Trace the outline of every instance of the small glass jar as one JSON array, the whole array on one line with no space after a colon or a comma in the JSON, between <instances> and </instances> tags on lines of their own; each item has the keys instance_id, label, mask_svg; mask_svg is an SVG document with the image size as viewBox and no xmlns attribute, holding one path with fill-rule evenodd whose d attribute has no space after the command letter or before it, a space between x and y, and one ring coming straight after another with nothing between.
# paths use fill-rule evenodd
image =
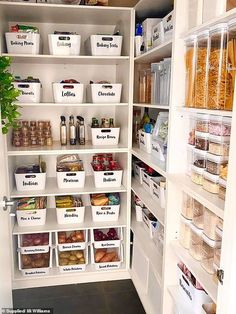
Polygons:
<instances>
[{"instance_id":1,"label":"small glass jar","mask_svg":"<svg viewBox=\"0 0 236 314\"><path fill-rule=\"evenodd\" d=\"M202 235L203 231L200 229L199 229L192 224L190 226L191 229L190 242L189 252L190 254L195 260L200 261L202 260L202 248L203 242Z\"/></svg>"},{"instance_id":2,"label":"small glass jar","mask_svg":"<svg viewBox=\"0 0 236 314\"><path fill-rule=\"evenodd\" d=\"M37 124L37 122L35 121L30 121L30 127L34 127L35 128Z\"/></svg>"},{"instance_id":3,"label":"small glass jar","mask_svg":"<svg viewBox=\"0 0 236 314\"><path fill-rule=\"evenodd\" d=\"M202 185L203 179L203 173L204 169L196 167L197 166L192 165L191 170L191 178L192 182L196 183L194 184Z\"/></svg>"},{"instance_id":4,"label":"small glass jar","mask_svg":"<svg viewBox=\"0 0 236 314\"><path fill-rule=\"evenodd\" d=\"M44 146L45 144L45 138L43 137L38 137L38 143L40 146Z\"/></svg>"},{"instance_id":5,"label":"small glass jar","mask_svg":"<svg viewBox=\"0 0 236 314\"><path fill-rule=\"evenodd\" d=\"M197 114L196 119L196 131L199 132L208 133L209 131L209 115L207 114Z\"/></svg>"},{"instance_id":6,"label":"small glass jar","mask_svg":"<svg viewBox=\"0 0 236 314\"><path fill-rule=\"evenodd\" d=\"M208 209L206 207L204 210L204 216L203 214L204 220L204 226L203 231L206 236L212 240L217 241L221 240L216 232L216 228L220 218Z\"/></svg>"},{"instance_id":7,"label":"small glass jar","mask_svg":"<svg viewBox=\"0 0 236 314\"><path fill-rule=\"evenodd\" d=\"M189 249L190 245L190 241L191 231L190 226L191 222L192 221L187 219L182 216L181 215L180 224L179 241L182 246L186 249Z\"/></svg>"},{"instance_id":8,"label":"small glass jar","mask_svg":"<svg viewBox=\"0 0 236 314\"><path fill-rule=\"evenodd\" d=\"M222 136L230 136L231 132L231 123L232 119L229 117L215 116L211 116L209 124L209 133L213 135Z\"/></svg>"},{"instance_id":9,"label":"small glass jar","mask_svg":"<svg viewBox=\"0 0 236 314\"><path fill-rule=\"evenodd\" d=\"M209 135L209 153L220 156L228 156L229 154L229 149L230 137L228 136L223 136Z\"/></svg>"},{"instance_id":10,"label":"small glass jar","mask_svg":"<svg viewBox=\"0 0 236 314\"><path fill-rule=\"evenodd\" d=\"M215 271L214 264L214 254L215 250L220 248L221 246L221 241L214 241L210 239L204 234L202 234L203 241L202 248L202 256L201 265L209 274L214 275Z\"/></svg>"},{"instance_id":11,"label":"small glass jar","mask_svg":"<svg viewBox=\"0 0 236 314\"><path fill-rule=\"evenodd\" d=\"M186 85L185 106L188 107L194 107L195 100L194 99L194 89L195 83L196 55L196 51L197 39L196 35L193 35L186 39L186 53L185 57L186 71Z\"/></svg>"},{"instance_id":12,"label":"small glass jar","mask_svg":"<svg viewBox=\"0 0 236 314\"><path fill-rule=\"evenodd\" d=\"M216 175L220 175L221 165L223 166L227 164L228 162L228 157L214 155L209 153L207 153L207 155L206 160L207 158L206 165L206 170L210 173Z\"/></svg>"},{"instance_id":13,"label":"small glass jar","mask_svg":"<svg viewBox=\"0 0 236 314\"><path fill-rule=\"evenodd\" d=\"M191 220L193 217L193 201L194 201L192 197L187 194L183 192L182 204L181 215L185 217L187 219Z\"/></svg>"},{"instance_id":14,"label":"small glass jar","mask_svg":"<svg viewBox=\"0 0 236 314\"><path fill-rule=\"evenodd\" d=\"M221 178L219 180L219 197L220 199L225 200L226 192L227 181Z\"/></svg>"},{"instance_id":15,"label":"small glass jar","mask_svg":"<svg viewBox=\"0 0 236 314\"><path fill-rule=\"evenodd\" d=\"M206 157L207 153L208 152L204 151L194 148L193 153L193 165L199 168L205 169L206 167Z\"/></svg>"},{"instance_id":16,"label":"small glass jar","mask_svg":"<svg viewBox=\"0 0 236 314\"><path fill-rule=\"evenodd\" d=\"M203 172L203 177L202 184L204 189L209 192L214 194L218 194L219 192L219 177L218 175L214 175L206 171Z\"/></svg>"},{"instance_id":17,"label":"small glass jar","mask_svg":"<svg viewBox=\"0 0 236 314\"><path fill-rule=\"evenodd\" d=\"M209 145L209 137L208 133L196 132L195 133L195 148L206 151L208 151Z\"/></svg>"},{"instance_id":18,"label":"small glass jar","mask_svg":"<svg viewBox=\"0 0 236 314\"><path fill-rule=\"evenodd\" d=\"M29 126L29 121L25 120L23 121L22 122L22 127L26 127L28 130Z\"/></svg>"},{"instance_id":19,"label":"small glass jar","mask_svg":"<svg viewBox=\"0 0 236 314\"><path fill-rule=\"evenodd\" d=\"M194 225L195 226L199 229L203 229L204 223L204 212L205 208L201 203L194 199L193 202L193 217L192 221Z\"/></svg>"}]
</instances>

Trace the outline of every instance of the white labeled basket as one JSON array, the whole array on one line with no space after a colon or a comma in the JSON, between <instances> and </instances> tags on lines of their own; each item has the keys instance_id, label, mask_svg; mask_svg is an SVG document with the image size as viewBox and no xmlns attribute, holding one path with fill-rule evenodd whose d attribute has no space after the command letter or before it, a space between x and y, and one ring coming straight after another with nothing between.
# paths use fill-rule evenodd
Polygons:
<instances>
[{"instance_id":1,"label":"white labeled basket","mask_svg":"<svg viewBox=\"0 0 236 314\"><path fill-rule=\"evenodd\" d=\"M80 35L72 34L74 35L54 34L49 34L48 36L49 46L49 50L51 55L80 55L81 37Z\"/></svg>"},{"instance_id":2,"label":"white labeled basket","mask_svg":"<svg viewBox=\"0 0 236 314\"><path fill-rule=\"evenodd\" d=\"M41 99L41 83L33 82L13 82L14 88L20 90L21 94L17 97L17 101L20 103L40 103Z\"/></svg>"},{"instance_id":3,"label":"white labeled basket","mask_svg":"<svg viewBox=\"0 0 236 314\"><path fill-rule=\"evenodd\" d=\"M153 239L155 233L157 233L159 228L160 224L158 221L150 220L148 216L148 213L145 209L144 211L143 209L142 214L143 225L146 230L149 234L150 238Z\"/></svg>"},{"instance_id":4,"label":"white labeled basket","mask_svg":"<svg viewBox=\"0 0 236 314\"><path fill-rule=\"evenodd\" d=\"M86 247L84 251L83 249L85 260L85 264L80 264L70 265L60 266L59 263L59 251L60 250L56 249L56 264L59 269L60 272L62 273L75 272L79 272L84 271L86 270L86 266L88 263L88 248Z\"/></svg>"},{"instance_id":5,"label":"white labeled basket","mask_svg":"<svg viewBox=\"0 0 236 314\"><path fill-rule=\"evenodd\" d=\"M162 208L165 208L165 192L165 188L160 185L160 182L162 182L164 178L162 177L155 177L150 179L151 187L151 193L153 198L158 202L159 202Z\"/></svg>"},{"instance_id":6,"label":"white labeled basket","mask_svg":"<svg viewBox=\"0 0 236 314\"><path fill-rule=\"evenodd\" d=\"M96 188L111 187L120 187L121 185L122 180L123 170L119 170L103 171L95 171L93 170L95 186Z\"/></svg>"},{"instance_id":7,"label":"white labeled basket","mask_svg":"<svg viewBox=\"0 0 236 314\"><path fill-rule=\"evenodd\" d=\"M152 48L154 48L160 45L164 42L164 30L162 21L160 21L157 25L153 26L152 31Z\"/></svg>"},{"instance_id":8,"label":"white labeled basket","mask_svg":"<svg viewBox=\"0 0 236 314\"><path fill-rule=\"evenodd\" d=\"M82 103L83 101L84 89L84 85L79 83L53 83L53 91L54 99L55 103Z\"/></svg>"},{"instance_id":9,"label":"white labeled basket","mask_svg":"<svg viewBox=\"0 0 236 314\"><path fill-rule=\"evenodd\" d=\"M121 99L122 84L89 84L87 87L87 97L89 102L96 103L120 103Z\"/></svg>"},{"instance_id":10,"label":"white labeled basket","mask_svg":"<svg viewBox=\"0 0 236 314\"><path fill-rule=\"evenodd\" d=\"M52 244L52 235L49 231L49 238L48 244L44 245L32 246L24 246L23 237L25 236L24 234L18 235L18 252L20 252L22 254L32 254L45 253L49 252L49 250Z\"/></svg>"},{"instance_id":11,"label":"white labeled basket","mask_svg":"<svg viewBox=\"0 0 236 314\"><path fill-rule=\"evenodd\" d=\"M140 163L139 161L135 161L134 163L133 161L133 169L134 177L137 181L138 180L139 183L142 184L142 170L146 169L142 167L140 167Z\"/></svg>"},{"instance_id":12,"label":"white labeled basket","mask_svg":"<svg viewBox=\"0 0 236 314\"><path fill-rule=\"evenodd\" d=\"M120 261L114 262L95 262L95 254L96 250L92 244L91 247L91 260L92 264L94 264L96 270L109 270L118 269L120 268L123 261L123 249L122 244L119 248L107 249L107 253L108 252L116 250L118 254Z\"/></svg>"},{"instance_id":13,"label":"white labeled basket","mask_svg":"<svg viewBox=\"0 0 236 314\"><path fill-rule=\"evenodd\" d=\"M81 206L83 207L65 208L56 208L57 222L59 224L64 224L83 223L84 219L85 211L85 206Z\"/></svg>"},{"instance_id":14,"label":"white labeled basket","mask_svg":"<svg viewBox=\"0 0 236 314\"><path fill-rule=\"evenodd\" d=\"M92 145L117 145L119 141L120 128L91 128L92 138Z\"/></svg>"},{"instance_id":15,"label":"white labeled basket","mask_svg":"<svg viewBox=\"0 0 236 314\"><path fill-rule=\"evenodd\" d=\"M7 48L8 53L17 54L39 54L40 50L40 34L34 33L25 33L11 32L7 32L6 34L5 32Z\"/></svg>"},{"instance_id":16,"label":"white labeled basket","mask_svg":"<svg viewBox=\"0 0 236 314\"><path fill-rule=\"evenodd\" d=\"M92 35L86 40L85 45L88 54L95 56L120 56L121 54L123 36L111 35Z\"/></svg>"},{"instance_id":17,"label":"white labeled basket","mask_svg":"<svg viewBox=\"0 0 236 314\"><path fill-rule=\"evenodd\" d=\"M95 206L91 205L92 211L92 217L94 222L113 221L117 221L119 217L120 207L120 205L115 205L99 206Z\"/></svg>"},{"instance_id":18,"label":"white labeled basket","mask_svg":"<svg viewBox=\"0 0 236 314\"><path fill-rule=\"evenodd\" d=\"M46 213L47 209L34 209L32 210L16 210L16 214L17 220L18 225L22 227L34 226L45 225L46 219Z\"/></svg>"},{"instance_id":19,"label":"white labeled basket","mask_svg":"<svg viewBox=\"0 0 236 314\"><path fill-rule=\"evenodd\" d=\"M35 173L19 174L15 173L16 187L17 191L32 191L43 190L45 189L46 179L46 173Z\"/></svg>"},{"instance_id":20,"label":"white labeled basket","mask_svg":"<svg viewBox=\"0 0 236 314\"><path fill-rule=\"evenodd\" d=\"M140 149L148 153L151 153L151 147L152 149L151 143L151 139L152 135L150 133L146 133L142 130L139 130L139 145Z\"/></svg>"},{"instance_id":21,"label":"white labeled basket","mask_svg":"<svg viewBox=\"0 0 236 314\"><path fill-rule=\"evenodd\" d=\"M64 243L62 244L58 242L58 232L55 233L56 240L56 244L60 252L61 251L65 251L80 250L84 250L88 241L88 230L82 230L82 233L83 231L85 241L83 242ZM72 231L65 231L68 237L70 235Z\"/></svg>"},{"instance_id":22,"label":"white labeled basket","mask_svg":"<svg viewBox=\"0 0 236 314\"><path fill-rule=\"evenodd\" d=\"M152 177L145 172L145 169L142 169L141 172L142 180L142 184L145 190L151 194L152 194L151 191L151 179Z\"/></svg>"},{"instance_id":23,"label":"white labeled basket","mask_svg":"<svg viewBox=\"0 0 236 314\"><path fill-rule=\"evenodd\" d=\"M85 171L76 171L74 172L57 172L57 181L58 187L59 189L76 188L83 188L85 184Z\"/></svg>"},{"instance_id":24,"label":"white labeled basket","mask_svg":"<svg viewBox=\"0 0 236 314\"><path fill-rule=\"evenodd\" d=\"M115 228L116 231L118 236L119 240L109 240L99 241L95 241L94 236L94 229L91 229L91 241L94 245L94 248L107 248L120 247L121 243L121 242L123 239L123 235L122 228ZM107 228L103 229L99 228L102 232L106 233L110 230Z\"/></svg>"}]
</instances>

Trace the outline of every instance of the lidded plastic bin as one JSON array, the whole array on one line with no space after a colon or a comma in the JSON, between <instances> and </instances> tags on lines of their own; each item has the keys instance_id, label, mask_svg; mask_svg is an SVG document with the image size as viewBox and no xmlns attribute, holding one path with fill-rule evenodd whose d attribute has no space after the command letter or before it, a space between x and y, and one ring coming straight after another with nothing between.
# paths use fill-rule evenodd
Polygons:
<instances>
[{"instance_id":1,"label":"lidded plastic bin","mask_svg":"<svg viewBox=\"0 0 236 314\"><path fill-rule=\"evenodd\" d=\"M189 251L192 257L196 260L201 261L202 259L202 248L203 242L202 235L203 231L192 224L190 226L191 230L190 243Z\"/></svg>"},{"instance_id":2,"label":"lidded plastic bin","mask_svg":"<svg viewBox=\"0 0 236 314\"><path fill-rule=\"evenodd\" d=\"M203 172L203 177L202 184L204 189L209 192L214 194L218 194L219 192L219 176L217 175L212 174L206 171Z\"/></svg>"},{"instance_id":3,"label":"lidded plastic bin","mask_svg":"<svg viewBox=\"0 0 236 314\"><path fill-rule=\"evenodd\" d=\"M228 27L226 23L221 23L214 26L210 28L210 49L209 56L208 79L208 84L207 88L208 92L207 99L207 108L210 109L225 110L226 97L228 96L228 91L226 90L227 82L227 37Z\"/></svg>"},{"instance_id":4,"label":"lidded plastic bin","mask_svg":"<svg viewBox=\"0 0 236 314\"><path fill-rule=\"evenodd\" d=\"M220 136L230 136L231 134L231 123L232 119L230 117L226 117L211 115L210 119L209 128L209 133L213 135Z\"/></svg>"},{"instance_id":5,"label":"lidded plastic bin","mask_svg":"<svg viewBox=\"0 0 236 314\"><path fill-rule=\"evenodd\" d=\"M208 133L199 132L195 132L195 147L200 150L207 151L208 151L209 145L209 137Z\"/></svg>"},{"instance_id":6,"label":"lidded plastic bin","mask_svg":"<svg viewBox=\"0 0 236 314\"><path fill-rule=\"evenodd\" d=\"M210 239L204 234L202 234L203 243L202 246L202 256L201 265L208 273L212 275L215 273L214 262L214 254L215 250L220 248L221 246L221 241L214 241Z\"/></svg>"},{"instance_id":7,"label":"lidded plastic bin","mask_svg":"<svg viewBox=\"0 0 236 314\"><path fill-rule=\"evenodd\" d=\"M203 174L204 168L199 168L193 165L192 164L191 171L191 178L192 182L196 183L194 184L202 185L203 179Z\"/></svg>"},{"instance_id":8,"label":"lidded plastic bin","mask_svg":"<svg viewBox=\"0 0 236 314\"><path fill-rule=\"evenodd\" d=\"M216 232L216 228L218 224L220 218L208 209L206 207L204 210L204 226L203 231L206 236L212 240L217 241L221 240Z\"/></svg>"},{"instance_id":9,"label":"lidded plastic bin","mask_svg":"<svg viewBox=\"0 0 236 314\"><path fill-rule=\"evenodd\" d=\"M196 58L196 51L197 39L196 35L191 35L193 36L188 37L185 42L186 46L185 65L186 63L186 86L185 105L187 107L194 107L194 94L195 78Z\"/></svg>"},{"instance_id":10,"label":"lidded plastic bin","mask_svg":"<svg viewBox=\"0 0 236 314\"><path fill-rule=\"evenodd\" d=\"M193 151L193 165L201 169L201 168L204 169L206 168L206 159L207 153L208 152L204 151L194 148Z\"/></svg>"},{"instance_id":11,"label":"lidded plastic bin","mask_svg":"<svg viewBox=\"0 0 236 314\"><path fill-rule=\"evenodd\" d=\"M192 221L185 218L181 215L180 223L179 240L180 243L185 249L189 249L190 248L191 230L190 226Z\"/></svg>"},{"instance_id":12,"label":"lidded plastic bin","mask_svg":"<svg viewBox=\"0 0 236 314\"><path fill-rule=\"evenodd\" d=\"M220 156L215 155L210 153L207 153L207 155L206 170L210 173L216 175L220 175L220 171L222 165L223 166L228 163L228 157Z\"/></svg>"},{"instance_id":13,"label":"lidded plastic bin","mask_svg":"<svg viewBox=\"0 0 236 314\"><path fill-rule=\"evenodd\" d=\"M209 131L209 118L210 118L208 114L197 114L196 117L196 131L206 133L210 132Z\"/></svg>"},{"instance_id":14,"label":"lidded plastic bin","mask_svg":"<svg viewBox=\"0 0 236 314\"><path fill-rule=\"evenodd\" d=\"M183 192L182 204L181 215L185 218L191 220L193 217L193 212L194 206L193 208L194 201L192 197L187 194Z\"/></svg>"},{"instance_id":15,"label":"lidded plastic bin","mask_svg":"<svg viewBox=\"0 0 236 314\"><path fill-rule=\"evenodd\" d=\"M219 180L219 198L223 200L225 200L226 193L226 189L227 181L221 178Z\"/></svg>"},{"instance_id":16,"label":"lidded plastic bin","mask_svg":"<svg viewBox=\"0 0 236 314\"><path fill-rule=\"evenodd\" d=\"M204 212L205 208L201 203L194 199L193 202L193 219L192 221L194 225L195 226L199 229L203 229L204 219Z\"/></svg>"},{"instance_id":17,"label":"lidded plastic bin","mask_svg":"<svg viewBox=\"0 0 236 314\"><path fill-rule=\"evenodd\" d=\"M229 149L230 137L228 136L223 136L209 135L209 153L219 156L228 156L229 154Z\"/></svg>"},{"instance_id":18,"label":"lidded plastic bin","mask_svg":"<svg viewBox=\"0 0 236 314\"><path fill-rule=\"evenodd\" d=\"M207 96L207 89L208 71L207 71L209 55L209 32L208 30L204 30L197 35L197 42L196 63L195 84L195 107L198 108L206 108L207 106L206 98Z\"/></svg>"}]
</instances>

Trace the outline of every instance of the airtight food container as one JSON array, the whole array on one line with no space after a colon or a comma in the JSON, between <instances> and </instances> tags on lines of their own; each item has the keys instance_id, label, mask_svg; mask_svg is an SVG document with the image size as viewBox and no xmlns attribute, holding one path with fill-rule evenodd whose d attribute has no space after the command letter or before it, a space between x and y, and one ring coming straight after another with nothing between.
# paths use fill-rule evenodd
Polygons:
<instances>
[{"instance_id":1,"label":"airtight food container","mask_svg":"<svg viewBox=\"0 0 236 314\"><path fill-rule=\"evenodd\" d=\"M228 156L229 154L229 149L230 137L228 136L223 136L211 135L210 133L209 138L209 153L219 156Z\"/></svg>"},{"instance_id":2,"label":"airtight food container","mask_svg":"<svg viewBox=\"0 0 236 314\"><path fill-rule=\"evenodd\" d=\"M205 151L199 150L201 149L194 148L193 151L193 162L194 166L198 167L199 168L205 169L206 167L206 160L207 152Z\"/></svg>"},{"instance_id":3,"label":"airtight food container","mask_svg":"<svg viewBox=\"0 0 236 314\"><path fill-rule=\"evenodd\" d=\"M186 48L185 60L186 70L186 87L185 102L185 106L188 107L194 107L194 85L195 77L196 57L196 49L197 39L196 35L191 35L193 36L188 37L185 42Z\"/></svg>"},{"instance_id":4,"label":"airtight food container","mask_svg":"<svg viewBox=\"0 0 236 314\"><path fill-rule=\"evenodd\" d=\"M228 157L213 155L215 154L208 153L206 159L206 168L207 172L208 172L214 175L220 175L220 171L222 164L223 166L228 163Z\"/></svg>"},{"instance_id":5,"label":"airtight food container","mask_svg":"<svg viewBox=\"0 0 236 314\"><path fill-rule=\"evenodd\" d=\"M179 241L180 243L185 249L189 249L190 248L191 230L190 228L191 220L189 220L185 218L181 215L180 224Z\"/></svg>"},{"instance_id":6,"label":"airtight food container","mask_svg":"<svg viewBox=\"0 0 236 314\"><path fill-rule=\"evenodd\" d=\"M209 131L209 115L207 114L197 114L196 119L196 131L206 133L210 132Z\"/></svg>"},{"instance_id":7,"label":"airtight food container","mask_svg":"<svg viewBox=\"0 0 236 314\"><path fill-rule=\"evenodd\" d=\"M203 231L192 224L190 226L191 230L190 243L189 251L191 256L196 260L201 261L203 257L202 252L202 248L203 242L202 235Z\"/></svg>"},{"instance_id":8,"label":"airtight food container","mask_svg":"<svg viewBox=\"0 0 236 314\"><path fill-rule=\"evenodd\" d=\"M208 273L212 275L215 273L214 262L214 252L221 247L221 241L214 241L210 239L204 234L202 234L202 238L203 240L201 253L202 257L201 261L201 265Z\"/></svg>"},{"instance_id":9,"label":"airtight food container","mask_svg":"<svg viewBox=\"0 0 236 314\"><path fill-rule=\"evenodd\" d=\"M204 221L204 212L205 208L201 203L194 199L193 202L193 217L192 221L195 226L200 229L203 229Z\"/></svg>"},{"instance_id":10,"label":"airtight food container","mask_svg":"<svg viewBox=\"0 0 236 314\"><path fill-rule=\"evenodd\" d=\"M202 184L204 189L209 192L214 194L218 194L219 192L219 176L217 175L212 174L206 171L204 171L203 174L203 179Z\"/></svg>"},{"instance_id":11,"label":"airtight food container","mask_svg":"<svg viewBox=\"0 0 236 314\"><path fill-rule=\"evenodd\" d=\"M204 216L203 214L204 220L204 226L203 231L206 236L212 240L217 241L219 240L219 237L217 233L216 232L216 228L218 224L220 218L208 209L206 207L204 210Z\"/></svg>"},{"instance_id":12,"label":"airtight food container","mask_svg":"<svg viewBox=\"0 0 236 314\"><path fill-rule=\"evenodd\" d=\"M191 178L192 182L196 183L194 184L202 185L203 177L202 178L204 169L203 168L199 168L193 165L192 164L191 171Z\"/></svg>"},{"instance_id":13,"label":"airtight food container","mask_svg":"<svg viewBox=\"0 0 236 314\"><path fill-rule=\"evenodd\" d=\"M226 193L226 189L227 181L221 178L219 180L219 198L223 200L225 200Z\"/></svg>"},{"instance_id":14,"label":"airtight food container","mask_svg":"<svg viewBox=\"0 0 236 314\"><path fill-rule=\"evenodd\" d=\"M231 132L231 123L232 119L229 117L225 117L212 115L210 116L209 129L209 133L213 135L222 136L230 136Z\"/></svg>"},{"instance_id":15,"label":"airtight food container","mask_svg":"<svg viewBox=\"0 0 236 314\"><path fill-rule=\"evenodd\" d=\"M181 215L185 218L191 220L193 217L194 210L193 203L194 201L192 197L187 194L183 192L182 207L181 211Z\"/></svg>"},{"instance_id":16,"label":"airtight food container","mask_svg":"<svg viewBox=\"0 0 236 314\"><path fill-rule=\"evenodd\" d=\"M195 132L195 148L200 149L198 150L208 151L209 145L209 137L208 133L199 132Z\"/></svg>"}]
</instances>

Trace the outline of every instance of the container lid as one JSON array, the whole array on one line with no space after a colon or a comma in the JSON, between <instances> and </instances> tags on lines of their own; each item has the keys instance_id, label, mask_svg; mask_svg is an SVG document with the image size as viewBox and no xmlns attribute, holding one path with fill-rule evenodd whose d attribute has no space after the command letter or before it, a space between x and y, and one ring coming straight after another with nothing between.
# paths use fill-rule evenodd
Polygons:
<instances>
[{"instance_id":1,"label":"container lid","mask_svg":"<svg viewBox=\"0 0 236 314\"><path fill-rule=\"evenodd\" d=\"M188 43L188 42L192 42L196 41L197 37L197 35L190 35L189 37L185 38L185 42Z\"/></svg>"},{"instance_id":2,"label":"container lid","mask_svg":"<svg viewBox=\"0 0 236 314\"><path fill-rule=\"evenodd\" d=\"M187 144L187 150L192 152L194 148L194 146L190 144Z\"/></svg>"},{"instance_id":3,"label":"container lid","mask_svg":"<svg viewBox=\"0 0 236 314\"><path fill-rule=\"evenodd\" d=\"M220 156L209 153L207 153L207 157L206 155L207 160L212 161L216 163L221 163L225 161L228 161L228 157L226 156Z\"/></svg>"},{"instance_id":4,"label":"container lid","mask_svg":"<svg viewBox=\"0 0 236 314\"><path fill-rule=\"evenodd\" d=\"M235 19L231 19L228 23L228 26L231 27L236 26L236 18L233 18Z\"/></svg>"},{"instance_id":5,"label":"container lid","mask_svg":"<svg viewBox=\"0 0 236 314\"><path fill-rule=\"evenodd\" d=\"M193 150L194 154L201 155L199 156L206 157L207 153L207 151L199 150L201 149L194 148Z\"/></svg>"},{"instance_id":6,"label":"container lid","mask_svg":"<svg viewBox=\"0 0 236 314\"><path fill-rule=\"evenodd\" d=\"M220 248L221 246L221 241L215 241L209 238L203 233L202 232L202 237L203 241L207 244L212 248Z\"/></svg>"},{"instance_id":7,"label":"container lid","mask_svg":"<svg viewBox=\"0 0 236 314\"><path fill-rule=\"evenodd\" d=\"M215 230L217 235L221 238L222 238L223 234L223 232L220 228L216 226L216 229Z\"/></svg>"},{"instance_id":8,"label":"container lid","mask_svg":"<svg viewBox=\"0 0 236 314\"><path fill-rule=\"evenodd\" d=\"M195 132L195 136L206 139L208 139L209 135L210 134L206 133L197 131Z\"/></svg>"},{"instance_id":9,"label":"container lid","mask_svg":"<svg viewBox=\"0 0 236 314\"><path fill-rule=\"evenodd\" d=\"M230 136L220 136L209 134L209 140L210 142L219 143L229 143L230 141Z\"/></svg>"},{"instance_id":10,"label":"container lid","mask_svg":"<svg viewBox=\"0 0 236 314\"><path fill-rule=\"evenodd\" d=\"M197 235L201 237L203 233L203 230L198 228L197 226L192 223L190 225L191 230Z\"/></svg>"},{"instance_id":11,"label":"container lid","mask_svg":"<svg viewBox=\"0 0 236 314\"><path fill-rule=\"evenodd\" d=\"M218 30L227 30L228 26L228 24L226 23L221 23L214 25L211 27L210 28L210 33L213 32L217 31Z\"/></svg>"},{"instance_id":12,"label":"container lid","mask_svg":"<svg viewBox=\"0 0 236 314\"><path fill-rule=\"evenodd\" d=\"M197 117L196 115L197 120L209 120L209 117L211 117L207 114L197 113Z\"/></svg>"},{"instance_id":13,"label":"container lid","mask_svg":"<svg viewBox=\"0 0 236 314\"><path fill-rule=\"evenodd\" d=\"M165 182L166 181L165 177L161 176L157 176L159 177L151 177L150 180L159 185L160 185L161 180L162 181Z\"/></svg>"},{"instance_id":14,"label":"container lid","mask_svg":"<svg viewBox=\"0 0 236 314\"><path fill-rule=\"evenodd\" d=\"M191 166L192 171L201 175L203 174L204 169L202 168L200 168L194 165Z\"/></svg>"},{"instance_id":15,"label":"container lid","mask_svg":"<svg viewBox=\"0 0 236 314\"><path fill-rule=\"evenodd\" d=\"M206 171L203 171L203 177L215 183L219 183L219 175L215 175L210 173Z\"/></svg>"},{"instance_id":16,"label":"container lid","mask_svg":"<svg viewBox=\"0 0 236 314\"><path fill-rule=\"evenodd\" d=\"M225 179L219 178L219 185L223 186L225 189L227 185L227 181Z\"/></svg>"},{"instance_id":17,"label":"container lid","mask_svg":"<svg viewBox=\"0 0 236 314\"><path fill-rule=\"evenodd\" d=\"M182 214L180 218L181 220L181 222L189 226L190 228L190 224L192 223L192 220L190 219L185 218Z\"/></svg>"},{"instance_id":18,"label":"container lid","mask_svg":"<svg viewBox=\"0 0 236 314\"><path fill-rule=\"evenodd\" d=\"M197 37L198 39L202 37L208 37L209 35L209 30L202 30L204 31L200 31L197 35Z\"/></svg>"}]
</instances>

